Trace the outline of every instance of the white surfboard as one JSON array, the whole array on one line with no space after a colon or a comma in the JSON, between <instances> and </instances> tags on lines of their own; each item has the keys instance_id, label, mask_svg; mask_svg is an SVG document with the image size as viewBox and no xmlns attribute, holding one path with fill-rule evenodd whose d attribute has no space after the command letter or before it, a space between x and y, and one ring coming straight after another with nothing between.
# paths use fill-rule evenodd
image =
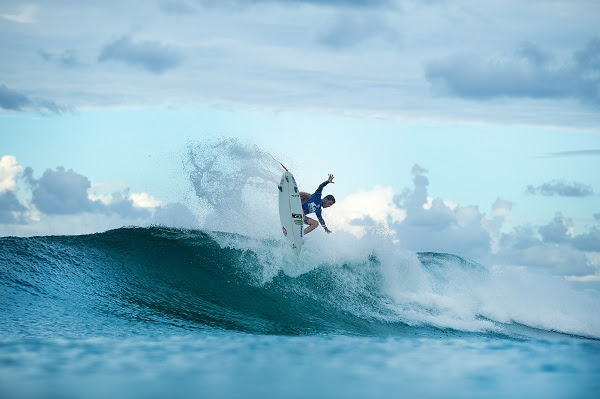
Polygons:
<instances>
[{"instance_id":1,"label":"white surfboard","mask_svg":"<svg viewBox=\"0 0 600 399\"><path fill-rule=\"evenodd\" d=\"M299 255L303 244L303 217L301 201L298 188L294 176L290 172L286 170L281 179L279 186L279 207L280 219L282 227L282 231L294 251Z\"/></svg>"}]
</instances>

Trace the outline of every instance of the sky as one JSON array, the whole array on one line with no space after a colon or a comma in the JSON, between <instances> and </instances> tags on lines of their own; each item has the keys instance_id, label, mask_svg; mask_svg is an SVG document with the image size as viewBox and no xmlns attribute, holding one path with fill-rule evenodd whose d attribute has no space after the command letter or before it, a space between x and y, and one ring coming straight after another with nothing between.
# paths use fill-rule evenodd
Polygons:
<instances>
[{"instance_id":1,"label":"sky","mask_svg":"<svg viewBox=\"0 0 600 399\"><path fill-rule=\"evenodd\" d=\"M242 158L240 165L267 164L271 155L292 169L300 185L310 192L331 173L336 176L336 206L325 212L328 228L360 235L373 229L384 232L409 250L451 252L492 265L506 265L549 271L583 287L600 287L600 65L599 1L571 1L297 0L24 1L3 0L0 9L0 235L81 234L128 225L162 223L205 228L209 205L196 177L216 172L191 162L209 147Z\"/></svg>"}]
</instances>

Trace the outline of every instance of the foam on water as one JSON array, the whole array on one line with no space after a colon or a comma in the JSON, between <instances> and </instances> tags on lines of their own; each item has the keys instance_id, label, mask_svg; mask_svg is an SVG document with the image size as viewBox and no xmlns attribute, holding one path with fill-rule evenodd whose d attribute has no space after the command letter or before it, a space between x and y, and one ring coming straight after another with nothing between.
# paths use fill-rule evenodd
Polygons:
<instances>
[{"instance_id":1,"label":"foam on water","mask_svg":"<svg viewBox=\"0 0 600 399\"><path fill-rule=\"evenodd\" d=\"M600 319L596 316L600 305L600 298L592 291L577 291L561 278L519 269L503 268L489 269L475 262L449 254L429 253L411 253L401 249L400 245L385 237L368 235L358 238L348 233L339 233L322 239L308 240L302 255L299 259L281 241L267 242L249 240L236 236L223 236L216 240L223 246L251 251L257 255L261 267L255 270L260 284L267 284L281 273L294 278L319 270L326 270L327 277L340 291L353 293L353 297L362 299L354 304L359 308L350 310L357 314L364 314L365 308L369 308L369 317L419 326L430 326L474 332L482 331L507 332L511 324L520 324L539 329L600 338ZM369 299L371 307L360 301Z\"/></svg>"}]
</instances>

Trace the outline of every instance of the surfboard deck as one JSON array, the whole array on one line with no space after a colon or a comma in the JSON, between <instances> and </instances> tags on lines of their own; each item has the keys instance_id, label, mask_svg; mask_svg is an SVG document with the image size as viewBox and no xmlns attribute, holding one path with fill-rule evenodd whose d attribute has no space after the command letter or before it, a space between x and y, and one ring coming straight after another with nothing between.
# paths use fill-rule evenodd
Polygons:
<instances>
[{"instance_id":1,"label":"surfboard deck","mask_svg":"<svg viewBox=\"0 0 600 399\"><path fill-rule=\"evenodd\" d=\"M304 242L303 237L303 221L302 206L299 191L294 177L291 172L287 171L282 175L279 187L279 211L282 230L284 235L297 255L299 255Z\"/></svg>"}]
</instances>

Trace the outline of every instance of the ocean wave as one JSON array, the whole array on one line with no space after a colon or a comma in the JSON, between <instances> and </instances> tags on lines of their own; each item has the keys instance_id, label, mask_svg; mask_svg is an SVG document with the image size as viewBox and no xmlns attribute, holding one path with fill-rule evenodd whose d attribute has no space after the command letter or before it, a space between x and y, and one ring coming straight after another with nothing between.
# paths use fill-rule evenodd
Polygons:
<instances>
[{"instance_id":1,"label":"ocean wave","mask_svg":"<svg viewBox=\"0 0 600 399\"><path fill-rule=\"evenodd\" d=\"M340 234L330 241L309 239L301 257L297 258L282 240L253 238L237 234L158 227L122 228L92 235L0 238L0 287L2 291L4 330L8 333L42 334L51 331L60 335L105 334L110 331L129 331L141 328L157 332L164 328L217 329L263 334L302 335L327 334L386 336L457 334L480 334L520 336L560 333L600 338L600 322L597 317L600 299L589 293L573 290L562 279L511 270L491 270L475 262L455 255L440 253L408 253L381 237L356 237Z\"/></svg>"}]
</instances>

